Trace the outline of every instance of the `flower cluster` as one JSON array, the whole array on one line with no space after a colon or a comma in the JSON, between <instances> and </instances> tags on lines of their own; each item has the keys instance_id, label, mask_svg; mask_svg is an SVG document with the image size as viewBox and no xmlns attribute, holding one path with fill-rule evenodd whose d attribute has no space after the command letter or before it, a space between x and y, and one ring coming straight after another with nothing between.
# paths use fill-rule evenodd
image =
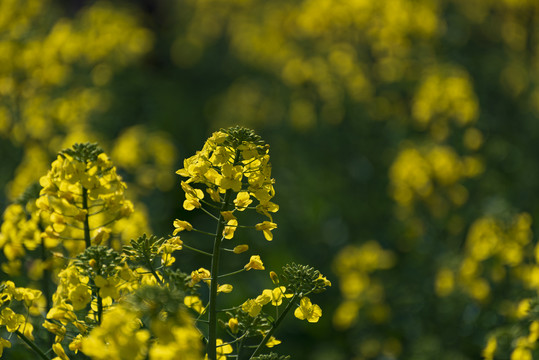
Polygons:
<instances>
[{"instance_id":1,"label":"flower cluster","mask_svg":"<svg viewBox=\"0 0 539 360\"><path fill-rule=\"evenodd\" d=\"M78 144L60 152L47 174L41 178L39 194L11 207L4 216L0 246L10 261L6 269L16 269L25 253L41 246L43 261L52 264L40 279L45 296L40 291L16 287L12 281L0 284L0 324L27 344L42 359L48 359L47 353L35 344L32 332L36 324L47 331L50 339L46 346L57 355L56 360L76 359L80 353L93 359L201 359L205 338L207 359L215 360L249 353L252 358L282 358L273 353L263 356L262 351L280 344L273 334L292 308L296 318L315 324L322 315L322 308L311 302L310 295L323 291L332 284L314 268L295 264L284 266L281 277L271 270L270 277L273 285L254 298L226 310L218 310L218 297L233 291L234 285L222 279L247 271L266 271L266 266L259 254L250 254L244 265L223 274L219 261L227 252L236 258L249 251L248 244L238 244L232 248L225 245L233 240L238 228L260 231L268 241L273 239L272 230L277 228L272 215L279 207L271 201L275 194L269 159L269 146L250 130L237 127L214 133L198 153L184 162L185 167L177 172L188 179L180 184L185 193L184 210L200 209L217 223L215 232L199 229L187 221L175 219L171 236L140 235L126 244L121 235L134 206L125 196L126 185L118 175L111 161L96 144ZM185 274L177 267L176 252L187 249L209 256L211 262ZM197 248L183 232L197 233L211 237L210 252ZM245 226L242 219L248 212L265 216L267 220ZM17 302L26 308L26 316L12 306ZM13 346L9 339L0 339L1 348Z\"/></svg>"},{"instance_id":2,"label":"flower cluster","mask_svg":"<svg viewBox=\"0 0 539 360\"><path fill-rule=\"evenodd\" d=\"M269 147L253 132L244 128L237 127L216 132L207 140L202 149L195 155L184 161L184 167L176 172L187 179L182 185L186 199L183 205L185 210L192 210L201 206L201 201L205 198L202 190L193 188L191 184L204 184L211 201L221 203L221 196L227 193L235 193L234 206L234 211L243 211L249 208L254 208L259 212L267 216L270 220L257 224L257 230L263 231L266 240L272 240L271 230L277 227L272 221L272 217L270 213L278 211L279 206L270 201L275 194L274 181L271 177L271 165L269 161ZM237 220L232 214L228 213L222 216L228 216L227 223L229 227L237 227ZM229 230L228 238L233 238L233 230ZM259 202L256 206L252 206L253 198Z\"/></svg>"},{"instance_id":3,"label":"flower cluster","mask_svg":"<svg viewBox=\"0 0 539 360\"><path fill-rule=\"evenodd\" d=\"M71 255L75 255L91 245L97 245L107 242L111 236L112 228L110 227L115 221L128 216L133 212L133 204L125 198L124 192L126 185L118 175L108 156L95 144L75 144L72 149L67 149L61 152L53 163L48 174L40 179L42 190L36 204L49 224L45 229L44 236L47 247L54 247L61 241Z\"/></svg>"},{"instance_id":4,"label":"flower cluster","mask_svg":"<svg viewBox=\"0 0 539 360\"><path fill-rule=\"evenodd\" d=\"M19 336L29 340L34 340L33 330L34 326L28 320L27 314L38 315L42 309L40 307L41 291L33 289L20 287L16 287L12 281L5 281L0 284L0 328L5 327L6 331L10 333L15 333ZM10 348L12 345L9 339L0 338L0 358L4 348Z\"/></svg>"},{"instance_id":5,"label":"flower cluster","mask_svg":"<svg viewBox=\"0 0 539 360\"><path fill-rule=\"evenodd\" d=\"M288 285L279 284L279 277L273 271L271 278L276 287L265 290L255 298L247 300L227 313L228 318L220 319L217 309L217 294L232 292L233 284L219 284L215 279L251 270L267 270L260 255L251 255L245 267L221 275L219 265L221 248L235 254L240 254L249 250L248 244L240 244L229 250L223 245L234 239L237 230L241 228L252 228L261 232L267 241L273 240L273 230L277 228L272 216L280 207L271 201L275 194L274 181L271 177L271 168L268 145L253 131L239 127L214 132L199 152L184 161L184 167L176 173L187 179L180 184L185 193L183 208L188 211L199 209L217 221L217 227L214 233L198 229L187 221L175 219L173 236L178 237L169 247L173 250L185 248L205 252L194 248L187 239L178 239L182 232L197 232L212 236L212 253L204 252L212 257L211 269L201 268L190 273L189 287L204 282L209 288L209 299L205 301L195 294L185 298L185 304L201 316L207 316L210 329L207 339L207 355L211 360L224 358L226 354L234 353L238 355L243 351L247 351L246 344L259 338L258 345L252 356L258 355L264 347L273 347L281 342L272 336L275 330L294 304L300 303L294 313L297 318L316 323L322 314L320 307L311 303L307 295L319 291L332 284L312 268L292 265L284 269L283 277L288 281ZM252 209L268 219L252 225L243 225L239 216ZM231 340L227 343L217 335L217 323L223 322ZM269 303L275 308L277 320L273 323L262 308ZM279 311L281 305L285 309Z\"/></svg>"},{"instance_id":6,"label":"flower cluster","mask_svg":"<svg viewBox=\"0 0 539 360\"><path fill-rule=\"evenodd\" d=\"M27 252L32 251L42 245L41 230L42 223L34 201L29 200L38 196L34 185L16 202L8 206L3 215L3 222L0 229L0 244L7 261L1 264L1 268L3 272L9 275L19 275L21 268L21 261L27 254ZM41 277L42 269L48 266L41 261L34 262L32 267L37 270L30 272L29 276L35 280Z\"/></svg>"}]
</instances>

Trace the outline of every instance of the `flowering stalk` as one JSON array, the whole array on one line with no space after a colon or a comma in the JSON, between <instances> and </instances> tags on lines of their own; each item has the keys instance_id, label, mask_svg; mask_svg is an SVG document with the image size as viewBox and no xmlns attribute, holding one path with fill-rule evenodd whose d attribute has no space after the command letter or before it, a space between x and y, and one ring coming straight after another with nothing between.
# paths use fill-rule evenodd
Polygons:
<instances>
[{"instance_id":1,"label":"flowering stalk","mask_svg":"<svg viewBox=\"0 0 539 360\"><path fill-rule=\"evenodd\" d=\"M283 320L287 315L298 296L298 294L295 294L292 299L288 302L287 306L277 319L272 325L271 329L267 333L261 342L255 350L249 359L253 358L259 354L267 343L271 338L275 331Z\"/></svg>"},{"instance_id":2,"label":"flowering stalk","mask_svg":"<svg viewBox=\"0 0 539 360\"><path fill-rule=\"evenodd\" d=\"M209 360L216 360L217 320L216 302L218 285L217 281L219 269L220 253L222 240L224 239L223 231L224 231L226 221L223 218L222 212L227 211L231 203L231 198L233 193L233 189L227 189L220 210L214 243L211 267L211 272L212 280L210 286L209 313L209 329L207 349ZM237 161L239 157L239 152L237 149L232 160L234 167Z\"/></svg>"},{"instance_id":3,"label":"flowering stalk","mask_svg":"<svg viewBox=\"0 0 539 360\"><path fill-rule=\"evenodd\" d=\"M208 356L210 360L216 360L216 343L217 319L216 302L218 285L217 280L219 268L220 254L220 248L223 238L222 234L224 229L225 223L220 214L215 237L212 257L211 268L212 280L210 286L209 311L209 331L207 349ZM225 194L221 209L221 211L226 211L230 203L232 193L232 189L228 189Z\"/></svg>"},{"instance_id":4,"label":"flowering stalk","mask_svg":"<svg viewBox=\"0 0 539 360\"><path fill-rule=\"evenodd\" d=\"M84 216L83 224L84 228L84 237L86 248L89 248L91 245L91 240L89 222L89 218L88 197L88 191L83 185L82 188L82 205L83 209L86 213Z\"/></svg>"}]
</instances>

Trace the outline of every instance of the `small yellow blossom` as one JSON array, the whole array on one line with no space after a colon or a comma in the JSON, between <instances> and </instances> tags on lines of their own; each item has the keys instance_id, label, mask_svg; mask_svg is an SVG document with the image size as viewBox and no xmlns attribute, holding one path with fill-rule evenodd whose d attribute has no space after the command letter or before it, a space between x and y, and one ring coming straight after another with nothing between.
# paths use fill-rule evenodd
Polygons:
<instances>
[{"instance_id":1,"label":"small yellow blossom","mask_svg":"<svg viewBox=\"0 0 539 360\"><path fill-rule=\"evenodd\" d=\"M189 222L181 220L176 219L173 223L173 225L175 228L173 235L174 236L178 233L185 230L188 231L192 231L193 229L193 227Z\"/></svg>"},{"instance_id":2,"label":"small yellow blossom","mask_svg":"<svg viewBox=\"0 0 539 360\"><path fill-rule=\"evenodd\" d=\"M57 356L62 360L69 360L61 344L60 343L56 343L52 345L52 349Z\"/></svg>"},{"instance_id":3,"label":"small yellow blossom","mask_svg":"<svg viewBox=\"0 0 539 360\"><path fill-rule=\"evenodd\" d=\"M248 313L251 317L256 317L260 312L262 308L262 305L261 305L254 300L252 299L248 299L247 301L242 304L242 309L243 311Z\"/></svg>"},{"instance_id":4,"label":"small yellow blossom","mask_svg":"<svg viewBox=\"0 0 539 360\"><path fill-rule=\"evenodd\" d=\"M274 285L278 285L279 284L279 280L278 276L274 271L270 271L270 274L269 274L272 281Z\"/></svg>"},{"instance_id":5,"label":"small yellow blossom","mask_svg":"<svg viewBox=\"0 0 539 360\"><path fill-rule=\"evenodd\" d=\"M60 321L64 325L70 322L77 320L77 318L73 310L73 305L63 302L51 308L47 314L47 319L52 319Z\"/></svg>"},{"instance_id":6,"label":"small yellow blossom","mask_svg":"<svg viewBox=\"0 0 539 360\"><path fill-rule=\"evenodd\" d=\"M321 274L319 274L318 279L317 277L316 281L323 281L325 287L326 286L330 286L332 285L330 281L329 280L328 281L326 277Z\"/></svg>"},{"instance_id":7,"label":"small yellow blossom","mask_svg":"<svg viewBox=\"0 0 539 360\"><path fill-rule=\"evenodd\" d=\"M272 305L275 306L279 306L282 304L283 298L290 298L294 295L292 294L285 294L286 290L286 289L283 285L272 290L270 289L263 290L263 294L265 294L270 297Z\"/></svg>"},{"instance_id":8,"label":"small yellow blossom","mask_svg":"<svg viewBox=\"0 0 539 360\"><path fill-rule=\"evenodd\" d=\"M56 335L56 337L55 341L58 342L62 341L66 333L66 329L65 326L58 324L54 322L45 320L42 326L50 332Z\"/></svg>"},{"instance_id":9,"label":"small yellow blossom","mask_svg":"<svg viewBox=\"0 0 539 360\"><path fill-rule=\"evenodd\" d=\"M1 338L0 339L0 357L1 357L3 353L3 349L6 348L11 348L11 344L8 340Z\"/></svg>"},{"instance_id":10,"label":"small yellow blossom","mask_svg":"<svg viewBox=\"0 0 539 360\"><path fill-rule=\"evenodd\" d=\"M303 297L300 301L300 306L295 310L294 314L298 319L302 320L306 320L312 323L316 323L322 315L322 311L320 307L316 304L312 304L308 297Z\"/></svg>"},{"instance_id":11,"label":"small yellow blossom","mask_svg":"<svg viewBox=\"0 0 539 360\"><path fill-rule=\"evenodd\" d=\"M223 231L223 237L226 239L231 239L234 237L235 229L236 231L238 225L238 221L236 219L232 219L228 221L227 221L226 225Z\"/></svg>"},{"instance_id":12,"label":"small yellow blossom","mask_svg":"<svg viewBox=\"0 0 539 360\"><path fill-rule=\"evenodd\" d=\"M248 192L246 191L240 191L237 195L235 200L234 201L235 206L238 211L244 211L252 202L252 201Z\"/></svg>"},{"instance_id":13,"label":"small yellow blossom","mask_svg":"<svg viewBox=\"0 0 539 360\"><path fill-rule=\"evenodd\" d=\"M239 331L238 330L239 323L237 318L230 318L228 322L228 326L230 330L233 334L235 334Z\"/></svg>"},{"instance_id":14,"label":"small yellow blossom","mask_svg":"<svg viewBox=\"0 0 539 360\"><path fill-rule=\"evenodd\" d=\"M76 353L78 353L79 350L82 350L82 335L80 334L78 334L72 341L68 346L68 348Z\"/></svg>"},{"instance_id":15,"label":"small yellow blossom","mask_svg":"<svg viewBox=\"0 0 539 360\"><path fill-rule=\"evenodd\" d=\"M271 289L270 292L270 293L263 291L264 292L256 297L255 302L261 306L263 306L267 304L272 301L271 293Z\"/></svg>"},{"instance_id":16,"label":"small yellow blossom","mask_svg":"<svg viewBox=\"0 0 539 360\"><path fill-rule=\"evenodd\" d=\"M200 208L201 207L200 200L203 199L204 195L202 191L203 190L193 188L185 182L181 182L181 185L184 191L185 191L185 195L186 199L183 204L184 209L190 211L196 208Z\"/></svg>"},{"instance_id":17,"label":"small yellow blossom","mask_svg":"<svg viewBox=\"0 0 539 360\"><path fill-rule=\"evenodd\" d=\"M281 344L281 341L272 336L271 336L266 345L269 348L271 348L277 345Z\"/></svg>"},{"instance_id":18,"label":"small yellow blossom","mask_svg":"<svg viewBox=\"0 0 539 360\"><path fill-rule=\"evenodd\" d=\"M250 257L250 259L249 263L244 266L245 270L247 270L247 271L251 269L258 270L265 270L265 268L263 265L263 263L259 255L254 255Z\"/></svg>"},{"instance_id":19,"label":"small yellow blossom","mask_svg":"<svg viewBox=\"0 0 539 360\"><path fill-rule=\"evenodd\" d=\"M204 313L204 308L203 304L201 300L198 296L185 296L184 300L184 304L188 307L194 310L200 314Z\"/></svg>"},{"instance_id":20,"label":"small yellow blossom","mask_svg":"<svg viewBox=\"0 0 539 360\"><path fill-rule=\"evenodd\" d=\"M209 285L211 281L211 275L210 271L204 268L199 268L199 269L192 272L191 273L190 287L202 280L206 282Z\"/></svg>"},{"instance_id":21,"label":"small yellow blossom","mask_svg":"<svg viewBox=\"0 0 539 360\"><path fill-rule=\"evenodd\" d=\"M119 296L118 288L117 286L119 282L119 278L115 277L111 277L105 278L99 275L94 280L96 285L99 289L99 293L101 297L105 298L106 297L110 297L116 300Z\"/></svg>"},{"instance_id":22,"label":"small yellow blossom","mask_svg":"<svg viewBox=\"0 0 539 360\"><path fill-rule=\"evenodd\" d=\"M27 322L23 325L22 332L26 337L32 341L34 341L33 331L34 329L32 324L28 322Z\"/></svg>"},{"instance_id":23,"label":"small yellow blossom","mask_svg":"<svg viewBox=\"0 0 539 360\"><path fill-rule=\"evenodd\" d=\"M84 284L78 284L74 289L70 291L68 297L72 304L75 311L85 308L87 304L91 301L91 292L88 286Z\"/></svg>"},{"instance_id":24,"label":"small yellow blossom","mask_svg":"<svg viewBox=\"0 0 539 360\"><path fill-rule=\"evenodd\" d=\"M255 226L256 230L261 231L263 231L264 236L268 241L272 241L273 239L273 235L271 231L276 228L277 228L277 224L268 221L264 221L264 222L256 224Z\"/></svg>"},{"instance_id":25,"label":"small yellow blossom","mask_svg":"<svg viewBox=\"0 0 539 360\"><path fill-rule=\"evenodd\" d=\"M248 250L249 248L249 246L245 244L240 244L242 245L236 245L238 246L234 247L233 251L235 254L239 254L244 252Z\"/></svg>"},{"instance_id":26,"label":"small yellow blossom","mask_svg":"<svg viewBox=\"0 0 539 360\"><path fill-rule=\"evenodd\" d=\"M233 286L229 284L223 284L225 285L220 285L217 290L218 293L222 292L223 293L229 293L233 290Z\"/></svg>"},{"instance_id":27,"label":"small yellow blossom","mask_svg":"<svg viewBox=\"0 0 539 360\"><path fill-rule=\"evenodd\" d=\"M0 314L0 325L5 325L8 332L15 332L19 327L21 325L26 321L24 315L18 314L9 308L3 308Z\"/></svg>"}]
</instances>

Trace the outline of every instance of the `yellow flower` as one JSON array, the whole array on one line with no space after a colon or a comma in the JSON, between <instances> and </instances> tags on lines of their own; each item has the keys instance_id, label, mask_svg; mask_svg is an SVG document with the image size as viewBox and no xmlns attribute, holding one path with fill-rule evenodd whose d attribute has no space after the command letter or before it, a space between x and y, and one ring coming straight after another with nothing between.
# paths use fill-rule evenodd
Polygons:
<instances>
[{"instance_id":1,"label":"yellow flower","mask_svg":"<svg viewBox=\"0 0 539 360\"><path fill-rule=\"evenodd\" d=\"M75 311L85 308L87 304L91 301L91 292L88 286L84 284L78 284L74 289L70 291L68 297L72 304Z\"/></svg>"},{"instance_id":2,"label":"yellow flower","mask_svg":"<svg viewBox=\"0 0 539 360\"><path fill-rule=\"evenodd\" d=\"M25 322L25 315L17 314L9 308L4 308L0 314L0 325L5 325L8 332L15 332L19 327L19 326Z\"/></svg>"},{"instance_id":3,"label":"yellow flower","mask_svg":"<svg viewBox=\"0 0 539 360\"><path fill-rule=\"evenodd\" d=\"M242 177L242 167L238 165L239 166L234 166L228 163L227 163L222 166L221 172L222 170L222 177L219 184L220 188L227 190L227 189L231 189L236 192L240 192L242 183L241 181Z\"/></svg>"},{"instance_id":4,"label":"yellow flower","mask_svg":"<svg viewBox=\"0 0 539 360\"><path fill-rule=\"evenodd\" d=\"M238 246L234 247L233 251L235 254L239 254L244 252L248 250L249 248L249 246L245 244L240 244L242 245L236 245Z\"/></svg>"},{"instance_id":5,"label":"yellow flower","mask_svg":"<svg viewBox=\"0 0 539 360\"><path fill-rule=\"evenodd\" d=\"M184 209L190 211L196 208L201 208L200 200L204 197L202 190L193 188L182 180L181 185L185 193L186 199L183 204Z\"/></svg>"},{"instance_id":6,"label":"yellow flower","mask_svg":"<svg viewBox=\"0 0 539 360\"><path fill-rule=\"evenodd\" d=\"M52 345L52 349L57 356L62 360L69 360L61 344L60 343L56 343Z\"/></svg>"},{"instance_id":7,"label":"yellow flower","mask_svg":"<svg viewBox=\"0 0 539 360\"><path fill-rule=\"evenodd\" d=\"M225 285L220 285L217 290L218 293L222 292L223 293L229 293L233 290L233 286L229 284L223 284Z\"/></svg>"},{"instance_id":8,"label":"yellow flower","mask_svg":"<svg viewBox=\"0 0 539 360\"><path fill-rule=\"evenodd\" d=\"M263 291L263 293L256 298L255 301L255 302L261 306L263 306L269 303L272 299L271 294L271 290L270 293Z\"/></svg>"},{"instance_id":9,"label":"yellow flower","mask_svg":"<svg viewBox=\"0 0 539 360\"><path fill-rule=\"evenodd\" d=\"M260 312L262 308L262 305L261 305L256 301L252 299L248 299L247 301L242 304L242 309L243 311L248 313L251 317L256 317Z\"/></svg>"},{"instance_id":10,"label":"yellow flower","mask_svg":"<svg viewBox=\"0 0 539 360\"><path fill-rule=\"evenodd\" d=\"M32 341L34 341L33 331L34 329L32 324L28 322L26 322L23 326L22 332L26 337Z\"/></svg>"},{"instance_id":11,"label":"yellow flower","mask_svg":"<svg viewBox=\"0 0 539 360\"><path fill-rule=\"evenodd\" d=\"M320 307L316 304L312 304L308 297L303 297L300 302L300 306L295 310L294 314L298 319L302 320L306 320L312 323L316 323L322 315L322 311Z\"/></svg>"},{"instance_id":12,"label":"yellow flower","mask_svg":"<svg viewBox=\"0 0 539 360\"><path fill-rule=\"evenodd\" d=\"M248 192L246 191L240 191L237 195L235 200L234 201L235 206L238 211L244 211L252 202L252 201Z\"/></svg>"},{"instance_id":13,"label":"yellow flower","mask_svg":"<svg viewBox=\"0 0 539 360\"><path fill-rule=\"evenodd\" d=\"M222 343L224 342L220 339L216 339L216 344L217 350L216 348L217 356L217 360L226 360L226 354L228 354L232 353L233 349L231 345L227 343Z\"/></svg>"},{"instance_id":14,"label":"yellow flower","mask_svg":"<svg viewBox=\"0 0 539 360\"><path fill-rule=\"evenodd\" d=\"M250 262L243 267L247 270L247 271L251 269L258 270L264 270L265 268L263 265L263 263L259 255L254 255L250 257Z\"/></svg>"},{"instance_id":15,"label":"yellow flower","mask_svg":"<svg viewBox=\"0 0 539 360\"><path fill-rule=\"evenodd\" d=\"M238 225L238 221L234 219L228 221L223 231L223 237L226 239L231 239L234 237L235 229L236 231Z\"/></svg>"},{"instance_id":16,"label":"yellow flower","mask_svg":"<svg viewBox=\"0 0 539 360\"><path fill-rule=\"evenodd\" d=\"M173 225L175 228L173 235L174 236L179 232L186 230L187 231L192 231L193 229L193 227L189 222L181 220L176 219L173 223Z\"/></svg>"},{"instance_id":17,"label":"yellow flower","mask_svg":"<svg viewBox=\"0 0 539 360\"><path fill-rule=\"evenodd\" d=\"M64 325L70 322L77 320L77 318L73 310L73 305L62 302L56 306L52 307L47 314L47 319L52 319L60 321Z\"/></svg>"},{"instance_id":18,"label":"yellow flower","mask_svg":"<svg viewBox=\"0 0 539 360\"><path fill-rule=\"evenodd\" d=\"M294 295L292 294L286 294L285 295L286 289L283 285L272 290L268 289L264 290L263 293L270 297L272 305L276 306L280 306L282 304L283 298L290 298Z\"/></svg>"},{"instance_id":19,"label":"yellow flower","mask_svg":"<svg viewBox=\"0 0 539 360\"><path fill-rule=\"evenodd\" d=\"M119 294L117 286L120 280L116 277L110 277L106 279L98 274L94 280L96 285L99 289L99 293L101 297L105 298L106 297L110 297L114 299L118 298Z\"/></svg>"},{"instance_id":20,"label":"yellow flower","mask_svg":"<svg viewBox=\"0 0 539 360\"><path fill-rule=\"evenodd\" d=\"M272 281L274 285L278 285L279 284L279 280L278 276L274 271L270 271L270 274L269 274Z\"/></svg>"},{"instance_id":21,"label":"yellow flower","mask_svg":"<svg viewBox=\"0 0 539 360\"><path fill-rule=\"evenodd\" d=\"M56 335L56 337L55 341L58 342L62 341L66 333L66 329L65 326L49 321L45 320L42 326L50 332Z\"/></svg>"},{"instance_id":22,"label":"yellow flower","mask_svg":"<svg viewBox=\"0 0 539 360\"><path fill-rule=\"evenodd\" d=\"M209 285L211 281L211 275L210 271L204 268L199 268L199 269L192 272L191 273L190 287L202 280L206 282Z\"/></svg>"},{"instance_id":23,"label":"yellow flower","mask_svg":"<svg viewBox=\"0 0 539 360\"><path fill-rule=\"evenodd\" d=\"M1 357L3 353L3 349L6 348L11 348L11 344L8 340L1 338L0 339L0 357Z\"/></svg>"},{"instance_id":24,"label":"yellow flower","mask_svg":"<svg viewBox=\"0 0 539 360\"><path fill-rule=\"evenodd\" d=\"M236 218L232 213L231 211L222 211L221 214L223 218L226 222L226 225L223 231L223 237L227 239L232 239L234 235L235 230L237 229L238 223L237 219Z\"/></svg>"},{"instance_id":25,"label":"yellow flower","mask_svg":"<svg viewBox=\"0 0 539 360\"><path fill-rule=\"evenodd\" d=\"M271 348L281 343L281 341L276 339L275 337L271 336L266 345L269 348Z\"/></svg>"},{"instance_id":26,"label":"yellow flower","mask_svg":"<svg viewBox=\"0 0 539 360\"><path fill-rule=\"evenodd\" d=\"M228 322L228 326L233 334L236 334L238 331L238 325L239 323L237 318L230 318Z\"/></svg>"},{"instance_id":27,"label":"yellow flower","mask_svg":"<svg viewBox=\"0 0 539 360\"><path fill-rule=\"evenodd\" d=\"M198 296L185 296L184 300L184 304L188 307L194 310L200 314L204 313L204 308L203 304L201 300Z\"/></svg>"},{"instance_id":28,"label":"yellow flower","mask_svg":"<svg viewBox=\"0 0 539 360\"><path fill-rule=\"evenodd\" d=\"M273 239L273 235L270 231L276 228L277 228L277 224L268 221L264 221L264 222L256 224L255 226L256 230L263 231L264 236L268 241L272 241Z\"/></svg>"},{"instance_id":29,"label":"yellow flower","mask_svg":"<svg viewBox=\"0 0 539 360\"><path fill-rule=\"evenodd\" d=\"M82 350L82 334L78 334L68 346L68 348L76 353L78 353L79 350Z\"/></svg>"},{"instance_id":30,"label":"yellow flower","mask_svg":"<svg viewBox=\"0 0 539 360\"><path fill-rule=\"evenodd\" d=\"M326 286L331 286L331 282L329 280L328 281L326 277L321 274L319 274L318 278L316 279L317 283L319 281L323 281L325 287Z\"/></svg>"}]
</instances>

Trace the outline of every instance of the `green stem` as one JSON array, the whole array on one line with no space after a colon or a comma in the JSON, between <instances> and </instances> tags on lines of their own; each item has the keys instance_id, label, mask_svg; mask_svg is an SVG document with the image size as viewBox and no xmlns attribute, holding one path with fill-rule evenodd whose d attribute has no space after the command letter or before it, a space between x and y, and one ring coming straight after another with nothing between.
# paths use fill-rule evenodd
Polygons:
<instances>
[{"instance_id":1,"label":"green stem","mask_svg":"<svg viewBox=\"0 0 539 360\"><path fill-rule=\"evenodd\" d=\"M99 290L97 293L97 308L98 306L97 313L97 320L98 324L101 324L102 320L103 310L103 304L101 296L99 294Z\"/></svg>"},{"instance_id":2,"label":"green stem","mask_svg":"<svg viewBox=\"0 0 539 360\"><path fill-rule=\"evenodd\" d=\"M191 231L193 231L203 234L208 235L214 237L216 236L216 234L207 232L200 230L192 228L194 229Z\"/></svg>"},{"instance_id":3,"label":"green stem","mask_svg":"<svg viewBox=\"0 0 539 360\"><path fill-rule=\"evenodd\" d=\"M209 360L217 360L216 350L217 310L216 306L217 290L218 286L217 281L219 268L220 252L220 248L223 237L222 234L225 225L220 212L214 243L211 267L211 272L212 280L210 286L209 313L209 328L207 350ZM232 190L228 189L225 194L224 200L220 211L226 211L229 206L232 194Z\"/></svg>"},{"instance_id":4,"label":"green stem","mask_svg":"<svg viewBox=\"0 0 539 360\"><path fill-rule=\"evenodd\" d=\"M88 191L83 185L82 190L82 204L83 210L86 210L86 214L83 221L84 229L84 237L86 248L92 247L91 246L90 228L89 223ZM101 324L103 309L102 299L99 294L99 290L96 289L92 291L96 297L97 304L98 310L96 315L98 324Z\"/></svg>"},{"instance_id":5,"label":"green stem","mask_svg":"<svg viewBox=\"0 0 539 360\"><path fill-rule=\"evenodd\" d=\"M241 269L236 271L221 275L218 276L218 278L221 278L237 274L242 272L245 271L245 268L243 268Z\"/></svg>"},{"instance_id":6,"label":"green stem","mask_svg":"<svg viewBox=\"0 0 539 360\"><path fill-rule=\"evenodd\" d=\"M212 256L212 254L202 250L194 248L194 247L189 246L184 243L182 246L187 249L200 253L208 256Z\"/></svg>"},{"instance_id":7,"label":"green stem","mask_svg":"<svg viewBox=\"0 0 539 360\"><path fill-rule=\"evenodd\" d=\"M43 295L45 299L45 303L46 313L48 313L51 308L51 299L50 286L49 282L51 278L51 274L49 268L49 263L47 263L47 255L45 243L45 238L42 237L41 242L41 260L45 266L43 274L42 282L43 290ZM50 346L52 345L53 341L52 333L48 332L48 336L47 337L48 341L47 345ZM45 232L40 220L39 225L39 229L41 232Z\"/></svg>"},{"instance_id":8,"label":"green stem","mask_svg":"<svg viewBox=\"0 0 539 360\"><path fill-rule=\"evenodd\" d=\"M86 210L87 212L85 216L83 221L84 227L84 238L86 246L88 249L91 245L90 229L89 225L88 200L88 192L86 188L82 187L82 200L83 210Z\"/></svg>"},{"instance_id":9,"label":"green stem","mask_svg":"<svg viewBox=\"0 0 539 360\"><path fill-rule=\"evenodd\" d=\"M265 345L269 340L277 328L290 310L296 299L298 295L296 294L290 301L287 305L285 309L282 313L273 324L272 327L258 346L254 352L249 359L251 359L259 354Z\"/></svg>"},{"instance_id":10,"label":"green stem","mask_svg":"<svg viewBox=\"0 0 539 360\"><path fill-rule=\"evenodd\" d=\"M18 330L15 331L15 332L17 336L27 344L40 358L45 360L49 360L49 359L45 353L40 349L30 340L22 333Z\"/></svg>"}]
</instances>

